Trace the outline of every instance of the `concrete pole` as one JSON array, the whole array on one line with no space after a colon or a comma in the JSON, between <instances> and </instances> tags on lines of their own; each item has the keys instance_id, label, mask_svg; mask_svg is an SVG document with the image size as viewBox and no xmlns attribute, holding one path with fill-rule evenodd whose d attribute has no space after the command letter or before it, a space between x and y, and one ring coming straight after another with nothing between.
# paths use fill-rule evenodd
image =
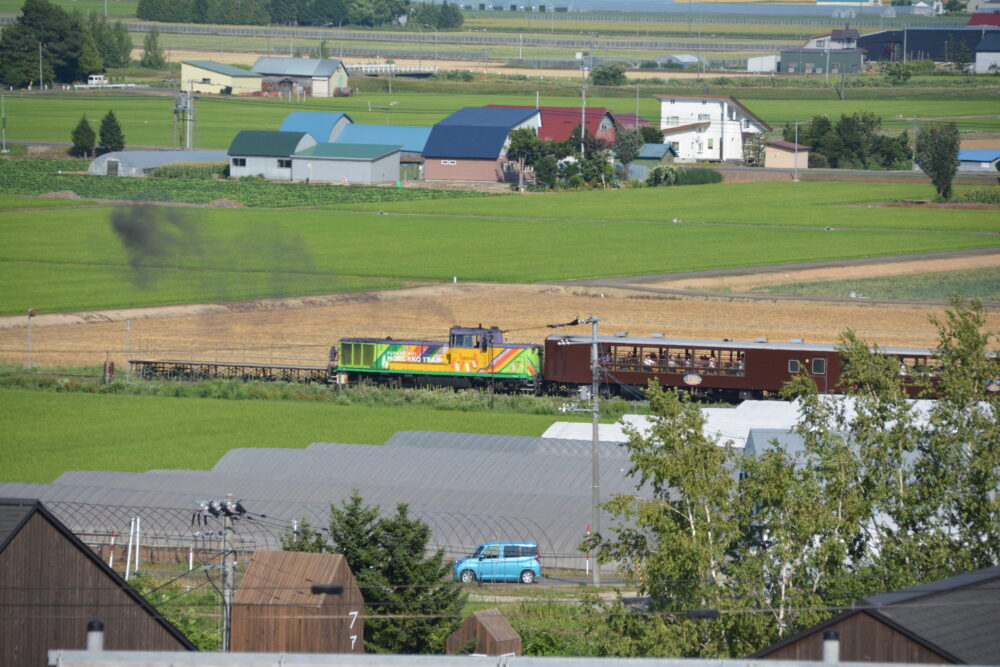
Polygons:
<instances>
[{"instance_id":1,"label":"concrete pole","mask_svg":"<svg viewBox=\"0 0 1000 667\"><path fill-rule=\"evenodd\" d=\"M592 323L591 363L592 369L591 402L592 424L592 528L593 534L600 535L601 525L600 494L600 449L599 426L599 375L600 371L598 351L598 325L600 318L592 317L584 321ZM595 560L592 572L592 582L594 586L600 586L600 574L599 563L595 555Z\"/></svg>"}]
</instances>

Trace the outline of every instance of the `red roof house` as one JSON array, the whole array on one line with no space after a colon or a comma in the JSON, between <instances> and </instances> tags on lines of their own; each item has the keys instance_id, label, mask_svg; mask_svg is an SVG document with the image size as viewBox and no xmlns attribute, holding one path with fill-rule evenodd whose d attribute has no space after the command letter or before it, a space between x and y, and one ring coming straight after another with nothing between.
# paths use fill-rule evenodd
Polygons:
<instances>
[{"instance_id":1,"label":"red roof house","mask_svg":"<svg viewBox=\"0 0 1000 667\"><path fill-rule=\"evenodd\" d=\"M615 138L615 117L608 109L601 107L540 107L541 117L541 126L538 131L539 139L553 141L564 141L570 138L572 131L584 121L586 130L596 137L609 142L613 142ZM533 108L528 106L502 105L486 105L492 107L523 108Z\"/></svg>"},{"instance_id":2,"label":"red roof house","mask_svg":"<svg viewBox=\"0 0 1000 667\"><path fill-rule=\"evenodd\" d=\"M1000 12L979 12L972 14L966 26L995 26L1000 27Z\"/></svg>"}]
</instances>

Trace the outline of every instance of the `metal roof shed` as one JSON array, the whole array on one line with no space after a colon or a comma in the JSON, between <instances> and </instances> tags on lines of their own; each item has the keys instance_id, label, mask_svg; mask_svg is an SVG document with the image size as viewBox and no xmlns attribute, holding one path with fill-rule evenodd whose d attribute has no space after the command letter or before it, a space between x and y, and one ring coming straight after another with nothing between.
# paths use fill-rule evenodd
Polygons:
<instances>
[{"instance_id":1,"label":"metal roof shed","mask_svg":"<svg viewBox=\"0 0 1000 667\"><path fill-rule=\"evenodd\" d=\"M259 58L252 68L253 72L260 74L263 78L263 91L279 90L286 91L295 85L301 86L309 94L315 97L329 97L334 95L338 89L346 89L348 82L348 73L342 62L336 59L285 58L264 56Z\"/></svg>"},{"instance_id":2,"label":"metal roof shed","mask_svg":"<svg viewBox=\"0 0 1000 667\"><path fill-rule=\"evenodd\" d=\"M369 144L321 143L298 152L292 156L292 179L306 181L356 183L373 183L394 182L399 179L400 146Z\"/></svg>"},{"instance_id":3,"label":"metal roof shed","mask_svg":"<svg viewBox=\"0 0 1000 667\"><path fill-rule=\"evenodd\" d=\"M346 113L314 112L292 112L286 116L278 131L287 132L307 132L319 143L333 142L341 133L344 129L352 124L353 120ZM359 143L369 143L367 142L355 142Z\"/></svg>"},{"instance_id":4,"label":"metal roof shed","mask_svg":"<svg viewBox=\"0 0 1000 667\"><path fill-rule=\"evenodd\" d=\"M346 560L341 554L276 551L257 551L251 558L233 601L231 650L239 652L344 653L363 653L364 623L364 599ZM312 585L343 587L341 592L312 593Z\"/></svg>"},{"instance_id":5,"label":"metal roof shed","mask_svg":"<svg viewBox=\"0 0 1000 667\"><path fill-rule=\"evenodd\" d=\"M399 145L403 153L408 153L419 155L423 152L432 128L428 127L388 125L352 124L345 127L341 133L332 141L336 143Z\"/></svg>"},{"instance_id":6,"label":"metal roof shed","mask_svg":"<svg viewBox=\"0 0 1000 667\"><path fill-rule=\"evenodd\" d=\"M149 171L165 165L187 163L225 163L229 160L226 151L218 150L201 150L199 151L116 151L99 156L92 161L88 167L88 173L92 175L112 175L137 177L147 175Z\"/></svg>"},{"instance_id":7,"label":"metal roof shed","mask_svg":"<svg viewBox=\"0 0 1000 667\"><path fill-rule=\"evenodd\" d=\"M230 173L231 177L262 176L270 180L292 180L292 154L317 144L315 140L310 134L303 132L256 131L245 130L238 133L227 150L230 157Z\"/></svg>"},{"instance_id":8,"label":"metal roof shed","mask_svg":"<svg viewBox=\"0 0 1000 667\"><path fill-rule=\"evenodd\" d=\"M188 60L181 63L181 89L200 93L219 94L247 94L260 92L262 83L262 77L254 72L210 60Z\"/></svg>"},{"instance_id":9,"label":"metal roof shed","mask_svg":"<svg viewBox=\"0 0 1000 667\"><path fill-rule=\"evenodd\" d=\"M1000 168L1000 149L966 149L960 150L958 156L959 162L958 171L997 172Z\"/></svg>"}]
</instances>

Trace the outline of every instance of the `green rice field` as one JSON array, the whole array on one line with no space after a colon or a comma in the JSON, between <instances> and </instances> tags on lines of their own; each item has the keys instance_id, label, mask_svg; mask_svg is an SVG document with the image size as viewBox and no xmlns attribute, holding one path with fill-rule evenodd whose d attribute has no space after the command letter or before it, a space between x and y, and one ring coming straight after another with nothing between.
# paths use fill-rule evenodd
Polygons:
<instances>
[{"instance_id":1,"label":"green rice field","mask_svg":"<svg viewBox=\"0 0 1000 667\"><path fill-rule=\"evenodd\" d=\"M431 126L461 107L491 104L518 104L534 106L536 95L532 92L495 94L387 92L366 93L350 98L310 98L302 102L282 101L275 98L202 98L198 100L195 145L200 148L226 148L239 130L277 130L285 116L292 111L346 112L357 123ZM108 110L113 110L123 129L128 146L170 146L175 144L171 97L100 93L100 94L12 96L6 99L7 138L12 140L69 141L71 132L84 113L95 128ZM954 120L962 130L1000 130L996 101L961 99L962 91L955 90L956 100L848 100L842 103L825 100L743 100L749 109L776 127L795 120L807 121L814 115L828 114L834 116L869 110L881 116L886 128L911 129L914 117ZM588 97L588 105L607 107L616 112L636 112L636 98ZM638 112L651 120L659 117L659 104L652 89L639 97ZM581 99L542 94L540 101L544 106L578 106Z\"/></svg>"},{"instance_id":2,"label":"green rice field","mask_svg":"<svg viewBox=\"0 0 1000 667\"><path fill-rule=\"evenodd\" d=\"M279 447L302 448L317 440L361 444L380 444L399 430L427 430L538 436L557 419L550 416L503 413L443 411L407 408L350 407L295 401L243 401L56 393L0 389L0 457L4 461L0 481L47 483L69 470L109 470L139 472L154 469L210 469L224 453L235 447Z\"/></svg>"},{"instance_id":3,"label":"green rice field","mask_svg":"<svg viewBox=\"0 0 1000 667\"><path fill-rule=\"evenodd\" d=\"M143 257L135 270L109 224L113 207L80 208L68 217L62 209L0 211L0 313L62 310L209 301L401 286L406 281L464 280L525 283L875 256L997 246L1000 224L993 210L929 210L855 205L931 194L929 186L805 182L729 184L651 189L498 196L463 200L345 205L337 210L183 209L176 227L186 232L163 254ZM739 208L720 206L719 201L741 201Z\"/></svg>"}]
</instances>

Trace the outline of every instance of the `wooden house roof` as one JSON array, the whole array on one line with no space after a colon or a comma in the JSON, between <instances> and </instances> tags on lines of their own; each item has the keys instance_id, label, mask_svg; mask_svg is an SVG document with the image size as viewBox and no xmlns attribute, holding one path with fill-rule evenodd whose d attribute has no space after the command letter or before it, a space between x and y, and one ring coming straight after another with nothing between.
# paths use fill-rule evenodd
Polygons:
<instances>
[{"instance_id":1,"label":"wooden house roof","mask_svg":"<svg viewBox=\"0 0 1000 667\"><path fill-rule=\"evenodd\" d=\"M328 601L329 594L312 594L311 585L326 585L342 579L349 570L346 560L341 554L274 551L257 551L251 558L241 584L234 597L234 605L289 605L320 608Z\"/></svg>"}]
</instances>

